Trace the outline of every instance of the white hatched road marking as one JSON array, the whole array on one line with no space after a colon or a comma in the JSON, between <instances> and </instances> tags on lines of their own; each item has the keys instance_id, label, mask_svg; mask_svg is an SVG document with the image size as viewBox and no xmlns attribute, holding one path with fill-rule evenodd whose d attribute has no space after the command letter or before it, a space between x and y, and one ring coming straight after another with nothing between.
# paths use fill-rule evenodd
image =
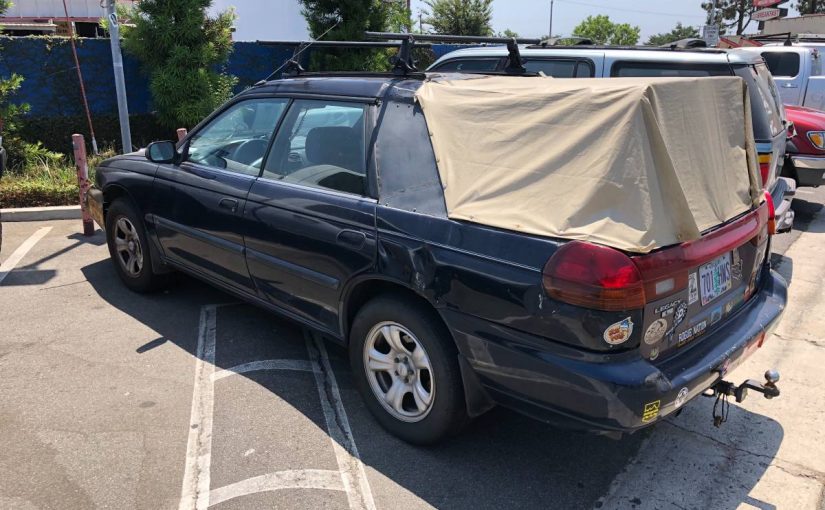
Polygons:
<instances>
[{"instance_id":1,"label":"white hatched road marking","mask_svg":"<svg viewBox=\"0 0 825 510\"><path fill-rule=\"evenodd\" d=\"M52 227L44 227L39 229L27 239L10 255L8 259L0 265L0 285L6 277L35 245L52 230Z\"/></svg>"},{"instance_id":2,"label":"white hatched road marking","mask_svg":"<svg viewBox=\"0 0 825 510\"><path fill-rule=\"evenodd\" d=\"M345 491L351 510L375 510L375 505L367 477L357 449L327 352L322 340L313 340L308 333L304 336L311 360L274 359L254 361L215 372L216 317L218 305L206 305L201 308L191 415L184 476L179 510L204 510L211 506L239 497L262 492L289 489L307 489ZM214 403L214 381L255 370L288 370L313 372L318 389L330 439L339 467L338 471L310 469L280 471L251 478L210 491L211 446Z\"/></svg>"}]
</instances>

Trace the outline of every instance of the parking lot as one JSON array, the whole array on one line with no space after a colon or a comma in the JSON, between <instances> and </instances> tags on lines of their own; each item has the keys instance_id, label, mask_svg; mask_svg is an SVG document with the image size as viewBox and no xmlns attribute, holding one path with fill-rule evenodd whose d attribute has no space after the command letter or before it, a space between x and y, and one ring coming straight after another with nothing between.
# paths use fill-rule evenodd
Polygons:
<instances>
[{"instance_id":1,"label":"parking lot","mask_svg":"<svg viewBox=\"0 0 825 510\"><path fill-rule=\"evenodd\" d=\"M5 223L0 290L0 508L426 508L821 508L825 475L825 433L821 425L825 404L821 366L825 365L825 292L821 288L825 243L825 190L801 190L795 205L799 231L776 238L774 263L791 283L789 307L777 334L731 377L760 379L765 369L775 367L782 371L781 398L769 402L757 395L731 408L729 420L720 430L712 427L710 398L692 402L681 415L620 441L556 429L503 409L495 409L474 422L462 435L430 449L410 446L385 433L370 416L351 383L344 350L309 335L299 327L184 276L170 290L149 296L132 294L121 285L111 265L102 232L83 238L80 221Z\"/></svg>"}]
</instances>

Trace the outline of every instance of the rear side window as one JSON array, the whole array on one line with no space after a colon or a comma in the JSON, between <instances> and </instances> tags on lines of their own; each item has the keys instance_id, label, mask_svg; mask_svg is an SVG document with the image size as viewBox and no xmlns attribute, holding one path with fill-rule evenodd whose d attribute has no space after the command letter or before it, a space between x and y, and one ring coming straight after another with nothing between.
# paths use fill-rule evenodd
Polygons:
<instances>
[{"instance_id":1,"label":"rear side window","mask_svg":"<svg viewBox=\"0 0 825 510\"><path fill-rule=\"evenodd\" d=\"M765 60L770 71L775 77L787 77L791 78L795 77L799 74L801 61L799 54L791 52L766 52L761 53Z\"/></svg>"},{"instance_id":2,"label":"rear side window","mask_svg":"<svg viewBox=\"0 0 825 510\"><path fill-rule=\"evenodd\" d=\"M783 122L784 110L774 82L767 68L763 65L743 66L734 68L735 74L743 79L747 84L750 99L754 132L755 139L765 141L770 140L784 131Z\"/></svg>"},{"instance_id":3,"label":"rear side window","mask_svg":"<svg viewBox=\"0 0 825 510\"><path fill-rule=\"evenodd\" d=\"M621 61L613 64L611 71L611 77L697 77L720 76L730 76L732 73L729 66L722 64L700 64L678 63L652 62L637 62Z\"/></svg>"},{"instance_id":4,"label":"rear side window","mask_svg":"<svg viewBox=\"0 0 825 510\"><path fill-rule=\"evenodd\" d=\"M538 59L525 61L525 69L530 73L536 73L543 72L545 75L556 78L589 78L595 76L594 67L591 62L583 60L561 60Z\"/></svg>"},{"instance_id":5,"label":"rear side window","mask_svg":"<svg viewBox=\"0 0 825 510\"><path fill-rule=\"evenodd\" d=\"M445 62L434 68L435 71L444 72L488 72L495 71L498 67L501 58L485 58L481 59L458 59Z\"/></svg>"}]
</instances>

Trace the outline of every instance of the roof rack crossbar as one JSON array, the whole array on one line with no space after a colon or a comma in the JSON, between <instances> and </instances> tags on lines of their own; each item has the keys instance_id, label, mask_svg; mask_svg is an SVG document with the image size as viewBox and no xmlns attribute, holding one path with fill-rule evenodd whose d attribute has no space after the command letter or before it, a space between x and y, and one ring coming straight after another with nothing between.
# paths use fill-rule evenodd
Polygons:
<instances>
[{"instance_id":1,"label":"roof rack crossbar","mask_svg":"<svg viewBox=\"0 0 825 510\"><path fill-rule=\"evenodd\" d=\"M526 72L519 50L519 44L540 44L540 39L495 37L430 34L393 33L389 32L365 32L365 36L369 39L393 41L401 41L402 46L398 56L394 60L394 65L397 70L400 66L402 72L409 72L402 69L406 66L412 66L412 70L415 70L414 64L410 59L408 50L405 53L405 46L417 40L422 41L449 43L480 44L506 44L509 53L507 65L504 70L509 74L522 74Z\"/></svg>"},{"instance_id":2,"label":"roof rack crossbar","mask_svg":"<svg viewBox=\"0 0 825 510\"><path fill-rule=\"evenodd\" d=\"M257 44L268 46L292 46L301 47L310 44L315 47L366 48L397 48L399 44L392 42L366 41L338 41L334 40L326 41L277 41L257 40ZM415 48L429 48L433 45L429 43L419 43L417 41L414 45Z\"/></svg>"}]
</instances>

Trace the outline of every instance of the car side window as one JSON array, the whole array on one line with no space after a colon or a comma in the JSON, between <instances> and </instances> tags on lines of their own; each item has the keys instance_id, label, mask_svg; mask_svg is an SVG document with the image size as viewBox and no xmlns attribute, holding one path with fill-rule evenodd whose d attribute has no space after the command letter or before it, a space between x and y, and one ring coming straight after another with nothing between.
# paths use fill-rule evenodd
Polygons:
<instances>
[{"instance_id":1,"label":"car side window","mask_svg":"<svg viewBox=\"0 0 825 510\"><path fill-rule=\"evenodd\" d=\"M488 72L495 71L498 67L501 58L481 58L477 59L458 59L445 62L432 70L442 72Z\"/></svg>"},{"instance_id":2,"label":"car side window","mask_svg":"<svg viewBox=\"0 0 825 510\"><path fill-rule=\"evenodd\" d=\"M561 59L557 60L551 59L536 59L526 61L524 65L526 69L529 73L535 73L542 72L547 76L558 78L588 78L595 76L594 67L590 62L582 60L568 60Z\"/></svg>"},{"instance_id":3,"label":"car side window","mask_svg":"<svg viewBox=\"0 0 825 510\"><path fill-rule=\"evenodd\" d=\"M260 98L242 101L233 105L215 118L191 137L188 143L188 154L187 161L253 176L258 176L265 155L276 126L288 103L288 99Z\"/></svg>"},{"instance_id":4,"label":"car side window","mask_svg":"<svg viewBox=\"0 0 825 510\"><path fill-rule=\"evenodd\" d=\"M795 77L799 74L801 61L799 54L792 52L763 52L762 55L773 76L791 78Z\"/></svg>"},{"instance_id":5,"label":"car side window","mask_svg":"<svg viewBox=\"0 0 825 510\"><path fill-rule=\"evenodd\" d=\"M729 66L722 64L665 63L663 62L641 62L621 61L613 64L611 71L611 77L696 77L719 76L729 76L733 74Z\"/></svg>"},{"instance_id":6,"label":"car side window","mask_svg":"<svg viewBox=\"0 0 825 510\"><path fill-rule=\"evenodd\" d=\"M262 177L360 195L366 195L365 104L320 100L294 100L276 136L271 153L267 160Z\"/></svg>"}]
</instances>

